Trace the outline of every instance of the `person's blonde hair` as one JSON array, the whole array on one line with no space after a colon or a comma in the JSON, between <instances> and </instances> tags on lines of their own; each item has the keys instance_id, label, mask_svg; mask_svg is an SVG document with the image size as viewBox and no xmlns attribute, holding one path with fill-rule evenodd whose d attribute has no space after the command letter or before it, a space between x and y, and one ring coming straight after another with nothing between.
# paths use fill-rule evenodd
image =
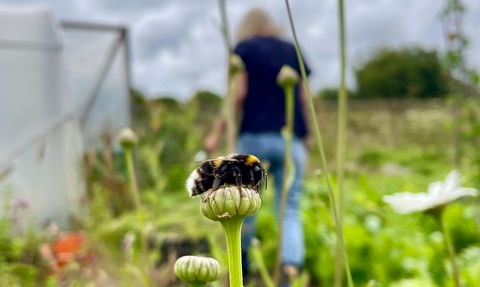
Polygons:
<instances>
[{"instance_id":1,"label":"person's blonde hair","mask_svg":"<svg viewBox=\"0 0 480 287\"><path fill-rule=\"evenodd\" d=\"M254 8L248 12L239 26L237 32L237 38L236 36L237 43L259 35L272 36L280 36L284 32L283 28L276 26L269 15L261 8Z\"/></svg>"}]
</instances>

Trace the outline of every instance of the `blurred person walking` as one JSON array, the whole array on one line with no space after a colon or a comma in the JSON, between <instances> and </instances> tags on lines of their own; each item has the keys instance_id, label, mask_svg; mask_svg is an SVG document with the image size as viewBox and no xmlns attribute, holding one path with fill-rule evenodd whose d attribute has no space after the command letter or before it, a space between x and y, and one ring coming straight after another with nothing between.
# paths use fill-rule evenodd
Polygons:
<instances>
[{"instance_id":1,"label":"blurred person walking","mask_svg":"<svg viewBox=\"0 0 480 287\"><path fill-rule=\"evenodd\" d=\"M273 175L276 200L275 211L278 219L281 199L285 143L280 131L285 125L285 97L283 89L276 83L276 78L282 66L286 64L290 66L300 73L294 45L282 39L283 30L275 25L271 19L263 10L256 8L248 12L239 27L237 33L238 43L233 52L239 55L245 64L245 71L237 76L237 88L235 96L236 113L241 116L237 147L237 153L256 155L260 160L270 162L268 174ZM284 270L299 270L304 263L305 253L305 247L303 229L299 213L299 201L301 194L307 156L309 137L306 99L303 85L297 85L295 89L294 126L294 135L291 157L295 167L295 177L288 194L284 224L283 241L281 252L281 261ZM255 236L256 228L256 217L247 217L244 222L242 232L242 253L243 273L247 278L249 263L247 253L251 240ZM204 144L207 151L212 152L216 151L219 145L221 135L226 125L224 119L220 117L215 122L212 131L206 138ZM305 65L307 76L311 70Z\"/></svg>"}]
</instances>

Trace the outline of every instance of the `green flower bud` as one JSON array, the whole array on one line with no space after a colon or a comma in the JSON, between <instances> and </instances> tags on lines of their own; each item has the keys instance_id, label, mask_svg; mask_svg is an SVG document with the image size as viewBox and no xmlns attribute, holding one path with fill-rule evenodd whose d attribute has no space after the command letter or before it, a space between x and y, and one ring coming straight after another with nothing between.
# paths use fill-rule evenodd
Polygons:
<instances>
[{"instance_id":1,"label":"green flower bud","mask_svg":"<svg viewBox=\"0 0 480 287\"><path fill-rule=\"evenodd\" d=\"M276 80L278 85L284 88L291 86L295 86L298 82L299 80L299 76L296 70L295 70L291 67L288 65L283 65L280 71L277 76Z\"/></svg>"},{"instance_id":2,"label":"green flower bud","mask_svg":"<svg viewBox=\"0 0 480 287\"><path fill-rule=\"evenodd\" d=\"M123 148L131 148L137 144L138 142L138 138L136 134L129 128L124 128L120 131L119 136L119 141Z\"/></svg>"},{"instance_id":3,"label":"green flower bud","mask_svg":"<svg viewBox=\"0 0 480 287\"><path fill-rule=\"evenodd\" d=\"M188 282L212 282L218 280L220 276L220 266L218 262L214 259L205 257L191 256L182 256L175 262L174 269L175 274L181 279Z\"/></svg>"},{"instance_id":4,"label":"green flower bud","mask_svg":"<svg viewBox=\"0 0 480 287\"><path fill-rule=\"evenodd\" d=\"M244 71L244 64L241 58L241 57L236 54L232 54L229 59L229 73L233 75L235 75L240 72Z\"/></svg>"},{"instance_id":5,"label":"green flower bud","mask_svg":"<svg viewBox=\"0 0 480 287\"><path fill-rule=\"evenodd\" d=\"M261 205L261 201L259 193L252 189L243 187L240 191L237 186L225 186L227 187L220 188L212 192L206 192L201 204L201 209L204 216L214 221L217 221L223 218L228 218L236 215L245 216L252 216L257 212Z\"/></svg>"}]
</instances>

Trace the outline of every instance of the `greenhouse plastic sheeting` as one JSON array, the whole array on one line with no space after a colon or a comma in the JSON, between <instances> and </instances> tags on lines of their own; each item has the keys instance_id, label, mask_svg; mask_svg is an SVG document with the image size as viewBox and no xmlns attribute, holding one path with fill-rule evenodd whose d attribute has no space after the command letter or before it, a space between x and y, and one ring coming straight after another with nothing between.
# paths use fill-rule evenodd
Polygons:
<instances>
[{"instance_id":1,"label":"greenhouse plastic sheeting","mask_svg":"<svg viewBox=\"0 0 480 287\"><path fill-rule=\"evenodd\" d=\"M24 228L41 226L49 219L57 221L61 226L66 226L70 216L78 216L81 212L81 200L84 194L84 189L81 177L82 142L79 124L75 119L74 100L65 57L63 39L59 20L51 10L42 6L23 6L19 8L0 5L0 206L13 205L22 197L24 205L28 200L28 209L0 210L3 216L14 216L22 222Z\"/></svg>"},{"instance_id":2,"label":"greenhouse plastic sheeting","mask_svg":"<svg viewBox=\"0 0 480 287\"><path fill-rule=\"evenodd\" d=\"M65 40L65 52L74 91L74 97L75 115L81 126L84 148L88 150L93 149L100 149L102 145L101 138L105 134L113 137L117 135L120 129L130 125L130 101L127 74L127 65L125 56L126 42L120 29L116 29L111 25L102 30L102 25L97 25L95 29L89 29L79 26L75 27L67 26L63 29Z\"/></svg>"}]
</instances>

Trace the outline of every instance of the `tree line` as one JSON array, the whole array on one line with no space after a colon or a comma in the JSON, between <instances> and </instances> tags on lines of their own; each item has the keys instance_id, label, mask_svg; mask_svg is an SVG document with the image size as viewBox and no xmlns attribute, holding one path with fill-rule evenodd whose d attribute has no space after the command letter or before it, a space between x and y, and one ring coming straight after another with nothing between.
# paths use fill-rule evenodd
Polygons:
<instances>
[{"instance_id":1,"label":"tree line","mask_svg":"<svg viewBox=\"0 0 480 287\"><path fill-rule=\"evenodd\" d=\"M418 47L408 47L399 49L389 48L384 48L376 51L366 60L354 69L355 81L355 90L348 90L348 97L358 99L385 98L432 98L445 96L448 92L447 80L450 79L450 74L447 70L443 68L442 61L436 50L428 50ZM199 101L209 105L209 103L215 106L219 104L221 100L219 96L208 91L197 91L190 101ZM327 87L320 90L315 94L320 98L325 99L336 99L338 94L338 87ZM174 100L173 96L167 98Z\"/></svg>"},{"instance_id":2,"label":"tree line","mask_svg":"<svg viewBox=\"0 0 480 287\"><path fill-rule=\"evenodd\" d=\"M446 80L448 77L448 73L442 69L441 60L436 50L429 51L418 47L409 47L400 49L384 48L373 53L371 57L354 70L356 82L356 91L349 91L349 97L361 99L380 98L425 98L442 97L447 94L447 89ZM336 99L339 90L335 88L325 88L319 91L317 95L322 98L327 99Z\"/></svg>"}]
</instances>

